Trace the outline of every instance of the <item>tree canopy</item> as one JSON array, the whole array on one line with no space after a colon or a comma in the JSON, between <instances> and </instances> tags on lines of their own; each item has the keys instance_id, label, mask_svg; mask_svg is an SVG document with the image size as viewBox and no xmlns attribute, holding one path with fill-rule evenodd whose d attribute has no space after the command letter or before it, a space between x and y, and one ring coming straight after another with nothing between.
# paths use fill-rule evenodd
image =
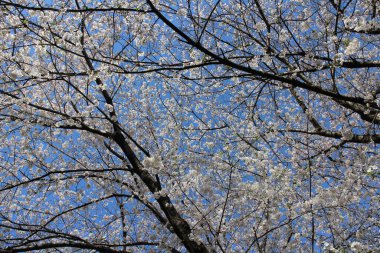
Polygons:
<instances>
[{"instance_id":1,"label":"tree canopy","mask_svg":"<svg viewBox=\"0 0 380 253\"><path fill-rule=\"evenodd\" d=\"M0 253L37 251L48 252L226 252L374 252L380 249L380 49L380 2L376 0L122 0L0 0Z\"/></svg>"}]
</instances>

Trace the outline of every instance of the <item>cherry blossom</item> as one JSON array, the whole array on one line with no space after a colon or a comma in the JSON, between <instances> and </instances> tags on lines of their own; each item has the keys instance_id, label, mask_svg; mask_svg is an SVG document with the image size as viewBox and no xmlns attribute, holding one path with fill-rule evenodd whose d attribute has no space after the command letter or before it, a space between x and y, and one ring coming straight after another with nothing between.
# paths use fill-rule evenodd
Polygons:
<instances>
[{"instance_id":1,"label":"cherry blossom","mask_svg":"<svg viewBox=\"0 0 380 253\"><path fill-rule=\"evenodd\" d=\"M72 1L0 0L0 252L195 252L376 252L380 250L380 170L380 115L379 2L367 0L278 1L160 0L101 0Z\"/></svg>"}]
</instances>

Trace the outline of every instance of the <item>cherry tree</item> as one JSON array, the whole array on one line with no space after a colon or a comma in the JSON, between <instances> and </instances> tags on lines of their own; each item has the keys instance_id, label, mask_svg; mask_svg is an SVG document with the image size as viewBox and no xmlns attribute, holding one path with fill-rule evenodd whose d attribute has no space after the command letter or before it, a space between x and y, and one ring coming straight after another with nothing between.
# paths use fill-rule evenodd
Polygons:
<instances>
[{"instance_id":1,"label":"cherry tree","mask_svg":"<svg viewBox=\"0 0 380 253\"><path fill-rule=\"evenodd\" d=\"M95 1L83 0L0 0L0 160L0 252L188 252L375 252L380 249L380 171L379 167L380 121L380 3L375 0L251 0L99 0Z\"/></svg>"}]
</instances>

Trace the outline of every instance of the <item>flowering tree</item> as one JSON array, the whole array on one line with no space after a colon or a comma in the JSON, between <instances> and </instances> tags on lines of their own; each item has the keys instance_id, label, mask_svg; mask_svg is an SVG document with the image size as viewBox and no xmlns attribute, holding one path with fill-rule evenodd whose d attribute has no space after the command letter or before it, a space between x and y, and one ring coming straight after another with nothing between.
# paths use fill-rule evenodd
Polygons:
<instances>
[{"instance_id":1,"label":"flowering tree","mask_svg":"<svg viewBox=\"0 0 380 253\"><path fill-rule=\"evenodd\" d=\"M100 0L96 1L80 0L0 0L0 72L0 167L0 252L21 252L37 250L48 252L79 251L87 252L315 252L323 249L327 252L364 252L380 250L380 172L379 168L380 120L380 43L379 2L375 0L291 0L287 1L237 0L152 0L142 1Z\"/></svg>"}]
</instances>

